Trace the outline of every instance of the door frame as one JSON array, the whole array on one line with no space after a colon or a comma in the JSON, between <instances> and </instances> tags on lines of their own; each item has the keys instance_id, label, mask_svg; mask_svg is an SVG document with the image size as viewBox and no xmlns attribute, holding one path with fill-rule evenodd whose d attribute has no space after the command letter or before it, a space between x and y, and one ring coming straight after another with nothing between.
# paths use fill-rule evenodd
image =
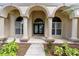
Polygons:
<instances>
[{"instance_id":1,"label":"door frame","mask_svg":"<svg viewBox=\"0 0 79 59\"><path fill-rule=\"evenodd\" d=\"M33 24L32 27L32 31L33 35L39 35L37 36L41 35L39 36L44 36L45 32L45 25L42 19L39 20L42 20L42 23L36 23L35 21L31 24ZM40 32L39 29L39 28L42 24L43 26L43 32L44 33L39 33ZM39 26L38 27L38 33L36 33L35 32L35 25ZM36 18L36 20L37 20L37 19Z\"/></svg>"}]
</instances>

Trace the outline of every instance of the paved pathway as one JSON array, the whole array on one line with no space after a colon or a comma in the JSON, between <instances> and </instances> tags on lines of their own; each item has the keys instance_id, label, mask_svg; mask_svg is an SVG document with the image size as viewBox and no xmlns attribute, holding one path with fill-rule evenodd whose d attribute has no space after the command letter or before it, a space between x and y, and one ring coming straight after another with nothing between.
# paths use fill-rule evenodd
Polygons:
<instances>
[{"instance_id":1,"label":"paved pathway","mask_svg":"<svg viewBox=\"0 0 79 59\"><path fill-rule=\"evenodd\" d=\"M45 56L44 48L43 44L37 43L32 43L28 50L27 51L25 55L26 56Z\"/></svg>"},{"instance_id":2,"label":"paved pathway","mask_svg":"<svg viewBox=\"0 0 79 59\"><path fill-rule=\"evenodd\" d=\"M27 51L25 55L26 56L45 56L44 47L43 43L45 43L45 41L41 39L36 39L32 38L26 43L30 43L31 45Z\"/></svg>"}]
</instances>

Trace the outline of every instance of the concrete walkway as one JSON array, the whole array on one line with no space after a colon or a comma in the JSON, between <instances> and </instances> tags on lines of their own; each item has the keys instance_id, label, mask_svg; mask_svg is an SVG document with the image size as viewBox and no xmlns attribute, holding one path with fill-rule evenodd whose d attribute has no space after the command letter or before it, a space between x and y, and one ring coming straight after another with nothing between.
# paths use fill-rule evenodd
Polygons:
<instances>
[{"instance_id":1,"label":"concrete walkway","mask_svg":"<svg viewBox=\"0 0 79 59\"><path fill-rule=\"evenodd\" d=\"M28 50L27 51L25 55L26 56L45 56L44 47L42 43L32 43Z\"/></svg>"},{"instance_id":2,"label":"concrete walkway","mask_svg":"<svg viewBox=\"0 0 79 59\"><path fill-rule=\"evenodd\" d=\"M32 38L26 43L30 43L31 45L27 51L25 55L26 56L45 56L44 47L44 45L42 44L47 43L42 39L36 38Z\"/></svg>"}]
</instances>

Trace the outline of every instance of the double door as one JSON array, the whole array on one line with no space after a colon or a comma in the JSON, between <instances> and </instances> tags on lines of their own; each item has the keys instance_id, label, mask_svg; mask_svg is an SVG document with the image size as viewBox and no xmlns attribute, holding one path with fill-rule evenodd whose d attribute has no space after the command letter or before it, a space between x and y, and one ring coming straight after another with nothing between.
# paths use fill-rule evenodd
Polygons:
<instances>
[{"instance_id":1,"label":"double door","mask_svg":"<svg viewBox=\"0 0 79 59\"><path fill-rule=\"evenodd\" d=\"M44 34L44 24L43 23L39 23L37 24L33 24L33 33L36 34Z\"/></svg>"}]
</instances>

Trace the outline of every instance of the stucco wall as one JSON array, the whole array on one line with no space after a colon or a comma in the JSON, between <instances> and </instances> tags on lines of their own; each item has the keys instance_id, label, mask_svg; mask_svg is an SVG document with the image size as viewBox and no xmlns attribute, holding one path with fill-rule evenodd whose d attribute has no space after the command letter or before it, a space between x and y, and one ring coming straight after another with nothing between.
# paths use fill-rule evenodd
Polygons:
<instances>
[{"instance_id":1,"label":"stucco wall","mask_svg":"<svg viewBox=\"0 0 79 59\"><path fill-rule=\"evenodd\" d=\"M52 14L55 13L55 9L59 7L59 5L57 6L52 5L54 6L45 6L46 11L48 11L48 15L43 14L45 13L40 12L36 13L37 12L34 12L32 17L31 14L28 20L28 27L29 37L32 37L33 33L33 31L32 24L35 18L40 17L45 21L45 37L49 36L48 35L48 19L44 19L48 17L58 16L62 21L62 35L57 38L61 38L59 37L64 38L70 38L71 37L71 33L72 27L71 29L72 25L72 21L69 17L69 15L65 13L63 14L60 12L63 10L57 11L55 15ZM4 25L5 29L5 34L7 37L10 36L15 36L15 23L14 23L16 19L16 18L21 15L22 16L27 16L28 15L29 16L28 10L29 12L29 7L33 5L27 5L25 6L18 6L17 9L20 8L20 10L21 11L17 12L19 11L12 11L12 13L10 12L12 14L12 18L10 17L8 17L8 14L7 17L9 18L6 19L5 20L5 27ZM79 37L79 32L78 33L78 39ZM6 11L11 11L7 9ZM19 13L20 12L22 13L19 15ZM78 24L79 26L79 21L78 20ZM2 9L0 6L0 10ZM78 31L79 29L79 28L78 26ZM14 9L16 8L11 8ZM0 12L3 13L1 11ZM3 12L4 14L4 11ZM6 15L6 12L5 13ZM53 38L53 35L52 36Z\"/></svg>"}]
</instances>

